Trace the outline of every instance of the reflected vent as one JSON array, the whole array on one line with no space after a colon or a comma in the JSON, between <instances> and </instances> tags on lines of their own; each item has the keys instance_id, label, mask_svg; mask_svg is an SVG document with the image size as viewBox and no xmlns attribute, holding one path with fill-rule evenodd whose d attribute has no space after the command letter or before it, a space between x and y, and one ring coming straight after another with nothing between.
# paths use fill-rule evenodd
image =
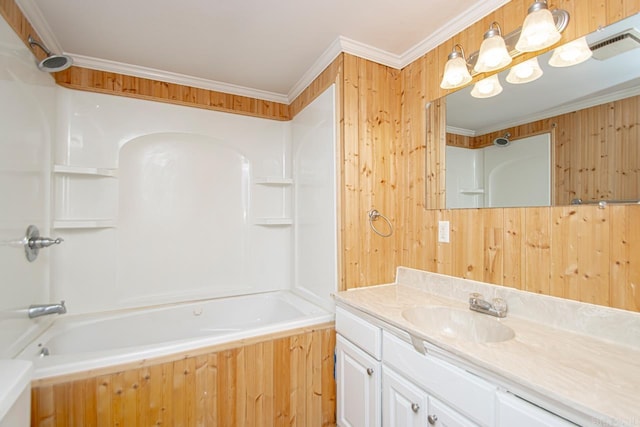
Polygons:
<instances>
[{"instance_id":1,"label":"reflected vent","mask_svg":"<svg viewBox=\"0 0 640 427\"><path fill-rule=\"evenodd\" d=\"M634 29L629 29L624 32L589 46L593 53L593 58L599 60L604 60L636 48L640 47L640 33Z\"/></svg>"}]
</instances>

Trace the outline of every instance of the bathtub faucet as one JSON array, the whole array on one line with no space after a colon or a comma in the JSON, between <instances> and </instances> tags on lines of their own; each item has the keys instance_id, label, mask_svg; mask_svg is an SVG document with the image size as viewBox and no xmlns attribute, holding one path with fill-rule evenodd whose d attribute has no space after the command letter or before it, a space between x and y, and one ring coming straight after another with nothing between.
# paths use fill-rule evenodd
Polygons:
<instances>
[{"instance_id":1,"label":"bathtub faucet","mask_svg":"<svg viewBox=\"0 0 640 427\"><path fill-rule=\"evenodd\" d=\"M51 304L31 305L28 309L28 318L34 318L46 315L55 314L63 314L67 312L64 299L58 304Z\"/></svg>"}]
</instances>

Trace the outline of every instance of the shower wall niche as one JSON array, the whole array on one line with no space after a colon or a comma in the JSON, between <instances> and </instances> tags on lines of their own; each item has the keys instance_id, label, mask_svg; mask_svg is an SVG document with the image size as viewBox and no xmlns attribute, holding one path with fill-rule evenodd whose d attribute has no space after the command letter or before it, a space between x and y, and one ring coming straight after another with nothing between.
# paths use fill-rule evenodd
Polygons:
<instances>
[{"instance_id":1,"label":"shower wall niche","mask_svg":"<svg viewBox=\"0 0 640 427\"><path fill-rule=\"evenodd\" d=\"M66 242L52 256L52 299L65 299L71 311L78 313L276 290L293 290L312 298L327 299L337 284L335 239L325 237L336 233L335 178L335 150L335 121L333 88L326 92L290 123L58 88L58 131L53 170L53 228ZM308 214L311 201L321 208L319 217ZM317 244L318 237L331 244Z\"/></svg>"}]
</instances>

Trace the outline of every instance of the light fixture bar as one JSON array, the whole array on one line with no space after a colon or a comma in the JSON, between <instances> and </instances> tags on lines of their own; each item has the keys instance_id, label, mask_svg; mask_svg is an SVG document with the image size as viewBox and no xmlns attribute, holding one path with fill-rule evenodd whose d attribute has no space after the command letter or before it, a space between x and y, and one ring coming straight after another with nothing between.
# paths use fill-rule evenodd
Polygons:
<instances>
[{"instance_id":1,"label":"light fixture bar","mask_svg":"<svg viewBox=\"0 0 640 427\"><path fill-rule=\"evenodd\" d=\"M520 27L515 30L503 36L507 50L510 56L514 57L521 53L514 48L521 34L522 27ZM569 22L569 15L568 11L561 9L555 9L551 11L554 21L559 32L563 32L566 28ZM470 67L472 76L479 74L473 70L477 61L479 54L479 50L469 55L467 62Z\"/></svg>"}]
</instances>

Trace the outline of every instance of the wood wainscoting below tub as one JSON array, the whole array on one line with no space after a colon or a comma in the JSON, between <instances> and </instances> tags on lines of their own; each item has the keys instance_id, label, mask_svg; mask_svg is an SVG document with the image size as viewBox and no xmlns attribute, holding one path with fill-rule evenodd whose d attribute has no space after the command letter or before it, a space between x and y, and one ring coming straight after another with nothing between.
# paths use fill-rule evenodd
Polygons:
<instances>
[{"instance_id":1,"label":"wood wainscoting below tub","mask_svg":"<svg viewBox=\"0 0 640 427\"><path fill-rule=\"evenodd\" d=\"M208 353L183 357L170 361L98 375L88 373L84 379L74 374L73 379L61 377L57 383L48 379L35 381L32 390L31 426L105 427L194 426L298 426L303 427L334 426L336 422L336 387L334 375L335 328L331 324L305 331L298 330L288 336L280 337L266 336L262 341L242 342L232 348L214 349Z\"/></svg>"}]
</instances>

